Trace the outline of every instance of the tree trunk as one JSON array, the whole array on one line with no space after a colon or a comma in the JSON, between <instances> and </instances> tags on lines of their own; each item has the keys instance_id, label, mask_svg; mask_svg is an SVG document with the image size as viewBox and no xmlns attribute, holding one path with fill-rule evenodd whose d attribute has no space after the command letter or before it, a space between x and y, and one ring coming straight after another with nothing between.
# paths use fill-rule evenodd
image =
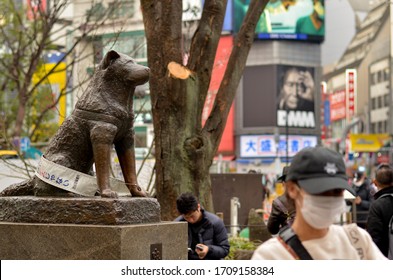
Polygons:
<instances>
[{"instance_id":1,"label":"tree trunk","mask_svg":"<svg viewBox=\"0 0 393 280\"><path fill-rule=\"evenodd\" d=\"M210 82L214 61L221 32L226 8L227 0L215 0L205 1L201 20L192 40L188 62L186 66L182 66L183 57L182 46L182 1L141 0L148 50L148 62L151 69L150 87L155 138L156 174L156 183L157 197L161 207L161 215L163 220L171 220L178 215L176 208L176 197L183 192L193 192L199 199L203 207L209 211L213 211L211 184L209 170L218 147L226 122L246 61L248 53L253 41L255 27L268 0L252 0L243 25L237 37L224 78L217 95L213 109L204 127L202 127L202 113Z\"/></svg>"}]
</instances>

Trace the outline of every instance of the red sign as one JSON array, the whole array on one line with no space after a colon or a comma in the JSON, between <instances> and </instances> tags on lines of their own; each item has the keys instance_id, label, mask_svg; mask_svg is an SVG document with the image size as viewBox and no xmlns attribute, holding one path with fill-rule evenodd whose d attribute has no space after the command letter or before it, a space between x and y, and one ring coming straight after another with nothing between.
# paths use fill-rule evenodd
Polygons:
<instances>
[{"instance_id":1,"label":"red sign","mask_svg":"<svg viewBox=\"0 0 393 280\"><path fill-rule=\"evenodd\" d=\"M333 93L329 95L330 107L330 117L331 121L335 121L337 120L344 119L346 116L346 94L345 90L341 90Z\"/></svg>"},{"instance_id":2,"label":"red sign","mask_svg":"<svg viewBox=\"0 0 393 280\"><path fill-rule=\"evenodd\" d=\"M321 109L320 119L321 133L321 139L323 140L327 138L326 136L327 132L326 134L327 127L325 125L325 119L324 121L325 115L325 111L324 113L325 108L324 103L326 99L327 101L326 86L327 88L326 82L321 82L321 97L322 97L320 109Z\"/></svg>"},{"instance_id":3,"label":"red sign","mask_svg":"<svg viewBox=\"0 0 393 280\"><path fill-rule=\"evenodd\" d=\"M42 13L46 11L46 0L27 0L27 7L28 5L27 12L27 17L29 20L33 20L39 17L40 15L40 13Z\"/></svg>"},{"instance_id":4,"label":"red sign","mask_svg":"<svg viewBox=\"0 0 393 280\"><path fill-rule=\"evenodd\" d=\"M350 121L355 114L355 106L357 89L356 86L356 70L352 69L347 69L346 72L346 83L347 103L347 120Z\"/></svg>"},{"instance_id":5,"label":"red sign","mask_svg":"<svg viewBox=\"0 0 393 280\"><path fill-rule=\"evenodd\" d=\"M213 106L217 93L225 72L228 62L233 46L233 36L224 36L220 38L218 46L214 64L213 68L211 81L209 87L208 93L203 110L202 115L202 124L204 124L209 116ZM229 113L224 131L221 140L220 144L218 148L218 152L234 152L234 105L232 105Z\"/></svg>"},{"instance_id":6,"label":"red sign","mask_svg":"<svg viewBox=\"0 0 393 280\"><path fill-rule=\"evenodd\" d=\"M377 156L377 163L389 163L389 155L384 154L384 155Z\"/></svg>"}]
</instances>

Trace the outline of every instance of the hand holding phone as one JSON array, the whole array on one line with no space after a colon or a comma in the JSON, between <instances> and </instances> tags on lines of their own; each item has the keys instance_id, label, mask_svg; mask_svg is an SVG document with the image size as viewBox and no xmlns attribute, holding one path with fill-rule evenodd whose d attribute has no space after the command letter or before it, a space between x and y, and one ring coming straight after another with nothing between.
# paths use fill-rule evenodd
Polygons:
<instances>
[{"instance_id":1,"label":"hand holding phone","mask_svg":"<svg viewBox=\"0 0 393 280\"><path fill-rule=\"evenodd\" d=\"M203 246L202 246L198 244L197 246L196 244L196 249L203 250Z\"/></svg>"}]
</instances>

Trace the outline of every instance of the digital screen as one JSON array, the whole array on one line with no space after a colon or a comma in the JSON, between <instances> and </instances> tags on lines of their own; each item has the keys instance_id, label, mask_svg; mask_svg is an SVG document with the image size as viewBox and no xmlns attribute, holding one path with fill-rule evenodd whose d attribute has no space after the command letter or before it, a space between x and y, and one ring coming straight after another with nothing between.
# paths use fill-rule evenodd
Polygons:
<instances>
[{"instance_id":1,"label":"digital screen","mask_svg":"<svg viewBox=\"0 0 393 280\"><path fill-rule=\"evenodd\" d=\"M225 14L223 26L223 31L230 32L232 31L232 3L233 2L229 1L227 3L226 13Z\"/></svg>"},{"instance_id":2,"label":"digital screen","mask_svg":"<svg viewBox=\"0 0 393 280\"><path fill-rule=\"evenodd\" d=\"M316 128L315 109L315 100L317 93L317 89L315 81L314 68L310 67L306 67L289 65L279 65L277 71L278 82L277 101L277 126L285 127Z\"/></svg>"},{"instance_id":3,"label":"digital screen","mask_svg":"<svg viewBox=\"0 0 393 280\"><path fill-rule=\"evenodd\" d=\"M257 24L255 32L255 38L262 40L296 40L320 42L324 41L325 29L325 0L270 0L266 6ZM233 0L233 16L234 32L238 33L249 6L250 0Z\"/></svg>"}]
</instances>

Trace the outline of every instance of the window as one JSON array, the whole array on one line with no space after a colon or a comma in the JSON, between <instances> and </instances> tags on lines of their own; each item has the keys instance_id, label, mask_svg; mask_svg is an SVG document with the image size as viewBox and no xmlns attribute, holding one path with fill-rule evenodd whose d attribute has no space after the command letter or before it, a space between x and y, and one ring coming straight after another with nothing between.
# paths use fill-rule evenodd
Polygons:
<instances>
[{"instance_id":1,"label":"window","mask_svg":"<svg viewBox=\"0 0 393 280\"><path fill-rule=\"evenodd\" d=\"M377 102L378 106L377 104L378 107L376 108L382 108L383 106L383 100L382 96L378 96L377 99L378 101Z\"/></svg>"},{"instance_id":2,"label":"window","mask_svg":"<svg viewBox=\"0 0 393 280\"><path fill-rule=\"evenodd\" d=\"M147 146L147 127L145 126L137 126L133 129L135 129L135 147L138 148L146 148Z\"/></svg>"},{"instance_id":3,"label":"window","mask_svg":"<svg viewBox=\"0 0 393 280\"><path fill-rule=\"evenodd\" d=\"M378 107L375 106L377 106L376 102L376 98L372 98L371 101L371 110L374 110Z\"/></svg>"},{"instance_id":4,"label":"window","mask_svg":"<svg viewBox=\"0 0 393 280\"><path fill-rule=\"evenodd\" d=\"M91 21L98 20L102 18L105 14L105 8L102 3L96 3L96 4L92 6L92 8L86 11L86 16L90 22Z\"/></svg>"},{"instance_id":5,"label":"window","mask_svg":"<svg viewBox=\"0 0 393 280\"><path fill-rule=\"evenodd\" d=\"M134 16L135 12L135 1L133 0L129 0L127 1L118 1L112 2L108 4L108 9L110 14L110 18L112 19L131 18Z\"/></svg>"},{"instance_id":6,"label":"window","mask_svg":"<svg viewBox=\"0 0 393 280\"><path fill-rule=\"evenodd\" d=\"M382 72L380 71L378 71L377 74L377 83L381 83L383 81L382 77L383 78Z\"/></svg>"},{"instance_id":7,"label":"window","mask_svg":"<svg viewBox=\"0 0 393 280\"><path fill-rule=\"evenodd\" d=\"M382 133L384 128L384 122L382 121L380 122L378 122L378 133Z\"/></svg>"},{"instance_id":8,"label":"window","mask_svg":"<svg viewBox=\"0 0 393 280\"><path fill-rule=\"evenodd\" d=\"M371 76L371 85L373 85L377 84L377 73L372 73Z\"/></svg>"},{"instance_id":9,"label":"window","mask_svg":"<svg viewBox=\"0 0 393 280\"><path fill-rule=\"evenodd\" d=\"M377 133L377 128L376 123L371 123L371 129L372 133L375 133L373 134Z\"/></svg>"},{"instance_id":10,"label":"window","mask_svg":"<svg viewBox=\"0 0 393 280\"><path fill-rule=\"evenodd\" d=\"M384 77L384 81L389 81L390 76L389 73L389 69L387 68L386 67L383 71Z\"/></svg>"},{"instance_id":11,"label":"window","mask_svg":"<svg viewBox=\"0 0 393 280\"><path fill-rule=\"evenodd\" d=\"M384 100L385 107L388 107L389 105L389 94L387 94L383 96Z\"/></svg>"},{"instance_id":12,"label":"window","mask_svg":"<svg viewBox=\"0 0 393 280\"><path fill-rule=\"evenodd\" d=\"M94 64L99 64L103 58L103 51L102 53L103 48L102 41L100 37L96 39L95 39L92 44L93 45L94 59Z\"/></svg>"},{"instance_id":13,"label":"window","mask_svg":"<svg viewBox=\"0 0 393 280\"><path fill-rule=\"evenodd\" d=\"M104 35L105 37L102 41L104 48L104 54L111 49L115 49L119 52L126 54L136 59L142 59L146 61L147 57L146 38L145 37L144 32L139 32L130 32L118 34Z\"/></svg>"}]
</instances>

